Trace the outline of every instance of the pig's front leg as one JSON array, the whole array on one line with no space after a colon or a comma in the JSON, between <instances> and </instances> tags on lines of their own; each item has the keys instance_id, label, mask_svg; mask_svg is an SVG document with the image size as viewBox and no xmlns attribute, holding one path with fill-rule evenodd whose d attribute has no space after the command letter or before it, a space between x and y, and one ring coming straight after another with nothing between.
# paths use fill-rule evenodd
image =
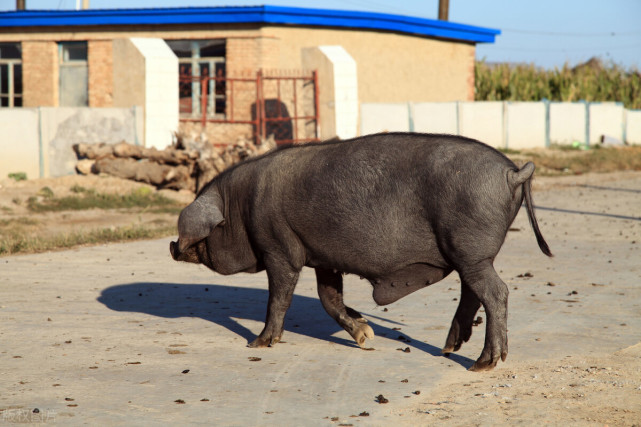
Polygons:
<instances>
[{"instance_id":1,"label":"pig's front leg","mask_svg":"<svg viewBox=\"0 0 641 427\"><path fill-rule=\"evenodd\" d=\"M365 319L356 311L351 308L344 305L343 296L343 283L341 274L330 270L316 268L317 284L319 297L323 306L329 315L354 338L358 345L362 348L365 344L366 338L374 338L374 332Z\"/></svg>"},{"instance_id":2,"label":"pig's front leg","mask_svg":"<svg viewBox=\"0 0 641 427\"><path fill-rule=\"evenodd\" d=\"M269 285L269 294L266 321L265 326L260 334L255 340L248 344L250 348L272 346L280 341L284 330L284 321L285 315L291 303L294 291L299 275L300 270L295 270L286 260L273 257L266 257L265 262Z\"/></svg>"}]
</instances>

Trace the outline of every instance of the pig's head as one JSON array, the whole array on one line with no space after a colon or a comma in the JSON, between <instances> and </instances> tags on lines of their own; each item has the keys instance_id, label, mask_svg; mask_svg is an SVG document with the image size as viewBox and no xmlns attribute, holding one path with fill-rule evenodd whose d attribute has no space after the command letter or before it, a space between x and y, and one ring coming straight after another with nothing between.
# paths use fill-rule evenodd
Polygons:
<instances>
[{"instance_id":1,"label":"pig's head","mask_svg":"<svg viewBox=\"0 0 641 427\"><path fill-rule=\"evenodd\" d=\"M199 263L199 258L195 245L210 235L217 226L224 222L223 209L223 202L219 193L213 188L209 188L202 193L189 205L181 212L178 221L178 230L179 236L177 242L170 242L170 252L174 260Z\"/></svg>"}]
</instances>

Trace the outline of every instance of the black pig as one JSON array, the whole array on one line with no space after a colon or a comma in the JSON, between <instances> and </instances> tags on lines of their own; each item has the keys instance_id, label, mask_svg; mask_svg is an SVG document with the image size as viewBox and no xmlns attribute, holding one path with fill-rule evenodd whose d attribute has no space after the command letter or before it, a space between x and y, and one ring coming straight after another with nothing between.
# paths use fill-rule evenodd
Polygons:
<instances>
[{"instance_id":1,"label":"black pig","mask_svg":"<svg viewBox=\"0 0 641 427\"><path fill-rule=\"evenodd\" d=\"M507 286L496 273L493 262L524 199L529 219L540 248L546 255L552 256L536 222L531 194L532 163L527 163L520 169L500 152L478 141L457 136L402 133L390 133L366 136L345 141L303 145L279 149L237 165L213 179L181 213L178 222L179 241L170 243L171 256L176 260L203 264L224 275L267 270L269 295L265 328L249 347L271 346L281 339L285 314L290 304L301 269L305 266L315 268L320 300L326 311L361 345L375 334L362 316L343 302L342 272L358 275L372 282L374 301L380 305L389 304L410 293L439 281L456 269L461 279L461 298L443 350L445 354L458 350L470 337L476 312L482 304L487 314L485 346L471 370L489 370L507 356Z\"/></svg>"}]
</instances>

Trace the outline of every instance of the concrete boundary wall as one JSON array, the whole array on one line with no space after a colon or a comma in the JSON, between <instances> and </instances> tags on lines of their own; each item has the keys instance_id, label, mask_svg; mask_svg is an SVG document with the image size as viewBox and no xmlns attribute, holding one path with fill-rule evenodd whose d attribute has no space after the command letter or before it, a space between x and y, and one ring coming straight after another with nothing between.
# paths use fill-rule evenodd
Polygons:
<instances>
[{"instance_id":1,"label":"concrete boundary wall","mask_svg":"<svg viewBox=\"0 0 641 427\"><path fill-rule=\"evenodd\" d=\"M594 103L580 102L574 103L552 102L517 102L490 101L478 102L412 103L401 104L365 103L361 105L361 135L387 131L408 131L455 134L477 139L495 147L517 149L544 147L554 144L564 145L578 143L587 145L599 143L604 135L632 144L641 144L641 110L627 110L619 103Z\"/></svg>"},{"instance_id":2,"label":"concrete boundary wall","mask_svg":"<svg viewBox=\"0 0 641 427\"><path fill-rule=\"evenodd\" d=\"M144 116L140 107L126 108L56 107L41 107L37 108L0 108L0 133L3 137L0 143L0 179L5 179L11 173L25 172L29 178L64 176L75 173L76 157L71 145L78 143L115 143L123 141L134 144L142 144L144 128Z\"/></svg>"}]
</instances>

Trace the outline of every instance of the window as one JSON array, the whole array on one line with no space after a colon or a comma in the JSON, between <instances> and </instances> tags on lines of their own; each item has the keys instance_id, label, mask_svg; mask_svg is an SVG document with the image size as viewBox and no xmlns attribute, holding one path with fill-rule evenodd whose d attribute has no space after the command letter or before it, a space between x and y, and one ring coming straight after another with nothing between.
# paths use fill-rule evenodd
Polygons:
<instances>
[{"instance_id":1,"label":"window","mask_svg":"<svg viewBox=\"0 0 641 427\"><path fill-rule=\"evenodd\" d=\"M224 79L226 74L225 65L225 51L226 47L225 40L217 40L170 40L166 42L179 59L179 82L180 113L184 115L201 115L201 96L203 92L207 98L207 116L224 115L225 109L226 84ZM207 86L201 88L201 82Z\"/></svg>"},{"instance_id":2,"label":"window","mask_svg":"<svg viewBox=\"0 0 641 427\"><path fill-rule=\"evenodd\" d=\"M87 42L59 42L59 68L60 72L59 89L59 106L88 106L88 74L87 51Z\"/></svg>"},{"instance_id":3,"label":"window","mask_svg":"<svg viewBox=\"0 0 641 427\"><path fill-rule=\"evenodd\" d=\"M22 72L21 43L0 43L0 107L22 107Z\"/></svg>"}]
</instances>

